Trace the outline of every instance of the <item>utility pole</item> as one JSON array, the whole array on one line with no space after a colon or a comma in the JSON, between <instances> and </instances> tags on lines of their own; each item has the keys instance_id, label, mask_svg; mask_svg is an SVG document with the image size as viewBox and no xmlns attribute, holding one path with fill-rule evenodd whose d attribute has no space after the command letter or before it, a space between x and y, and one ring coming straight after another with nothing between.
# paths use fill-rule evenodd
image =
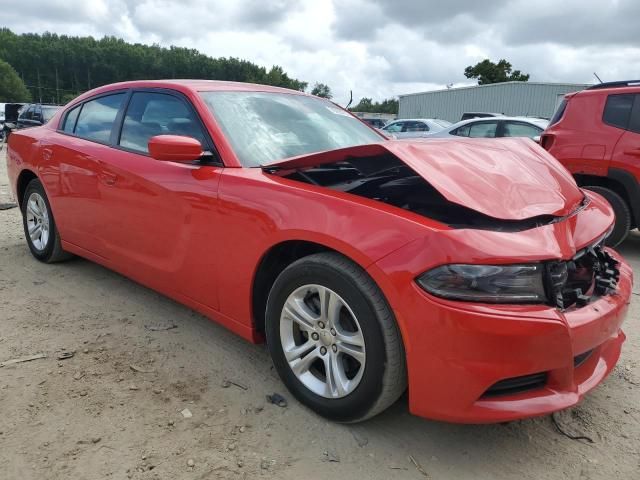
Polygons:
<instances>
[{"instance_id":1,"label":"utility pole","mask_svg":"<svg viewBox=\"0 0 640 480\"><path fill-rule=\"evenodd\" d=\"M37 68L37 77L38 87L39 103L42 103L42 90L41 86L40 77L39 68Z\"/></svg>"},{"instance_id":2,"label":"utility pole","mask_svg":"<svg viewBox=\"0 0 640 480\"><path fill-rule=\"evenodd\" d=\"M59 89L58 72L57 65L55 68L55 73L56 91L56 99L55 103L58 104L60 103L59 98Z\"/></svg>"}]
</instances>

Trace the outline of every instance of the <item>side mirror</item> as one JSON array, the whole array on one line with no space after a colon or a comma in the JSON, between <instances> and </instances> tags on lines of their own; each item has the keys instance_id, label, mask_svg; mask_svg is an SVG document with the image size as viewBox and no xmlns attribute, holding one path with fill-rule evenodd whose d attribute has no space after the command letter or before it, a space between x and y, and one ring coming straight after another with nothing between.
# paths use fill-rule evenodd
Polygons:
<instances>
[{"instance_id":1,"label":"side mirror","mask_svg":"<svg viewBox=\"0 0 640 480\"><path fill-rule=\"evenodd\" d=\"M187 162L197 160L203 155L203 149L201 143L197 140L191 137L174 135L158 135L149 139L148 144L149 153L152 158L162 161Z\"/></svg>"}]
</instances>

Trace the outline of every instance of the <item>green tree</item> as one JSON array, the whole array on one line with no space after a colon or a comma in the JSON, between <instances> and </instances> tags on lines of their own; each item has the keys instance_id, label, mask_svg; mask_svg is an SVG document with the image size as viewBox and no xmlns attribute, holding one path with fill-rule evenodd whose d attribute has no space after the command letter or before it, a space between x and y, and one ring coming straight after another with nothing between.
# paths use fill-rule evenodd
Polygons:
<instances>
[{"instance_id":1,"label":"green tree","mask_svg":"<svg viewBox=\"0 0 640 480\"><path fill-rule=\"evenodd\" d=\"M23 79L33 97L48 102L62 103L70 97L92 88L115 82L140 79L195 78L259 83L304 91L308 83L291 77L279 66L274 66L269 70L248 61L232 57L212 58L193 49L171 46L167 48L156 45L130 44L119 38L106 36L100 39L52 34L16 34L6 28L0 28L0 58L13 66Z\"/></svg>"},{"instance_id":2,"label":"green tree","mask_svg":"<svg viewBox=\"0 0 640 480\"><path fill-rule=\"evenodd\" d=\"M316 96L325 98L330 99L333 97L330 87L327 85L322 83L316 82L313 87L311 91L311 94Z\"/></svg>"},{"instance_id":3,"label":"green tree","mask_svg":"<svg viewBox=\"0 0 640 480\"><path fill-rule=\"evenodd\" d=\"M0 102L6 103L9 102L28 102L31 98L29 92L24 83L15 70L10 64L0 59Z\"/></svg>"},{"instance_id":4,"label":"green tree","mask_svg":"<svg viewBox=\"0 0 640 480\"><path fill-rule=\"evenodd\" d=\"M478 79L478 84L481 85L504 82L511 81L521 81L525 82L529 80L530 74L524 74L519 70L512 70L512 65L507 60L502 59L497 63L493 63L488 58L472 66L465 67L464 75L468 78Z\"/></svg>"},{"instance_id":5,"label":"green tree","mask_svg":"<svg viewBox=\"0 0 640 480\"><path fill-rule=\"evenodd\" d=\"M350 110L356 112L379 113L398 114L399 102L397 99L386 99L381 102L375 102L370 98L365 97L360 100L358 104L350 108Z\"/></svg>"}]
</instances>

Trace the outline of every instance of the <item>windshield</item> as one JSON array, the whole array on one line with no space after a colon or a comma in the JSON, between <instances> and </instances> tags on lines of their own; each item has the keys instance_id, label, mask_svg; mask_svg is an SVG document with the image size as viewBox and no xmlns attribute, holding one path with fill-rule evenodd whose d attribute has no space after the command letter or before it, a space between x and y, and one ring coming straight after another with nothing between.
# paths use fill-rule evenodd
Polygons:
<instances>
[{"instance_id":1,"label":"windshield","mask_svg":"<svg viewBox=\"0 0 640 480\"><path fill-rule=\"evenodd\" d=\"M327 100L309 96L281 93L249 92L200 92L203 98L224 132L240 162L246 167L256 167L266 165L286 158L323 151L384 141L383 137L357 119Z\"/></svg>"}]
</instances>

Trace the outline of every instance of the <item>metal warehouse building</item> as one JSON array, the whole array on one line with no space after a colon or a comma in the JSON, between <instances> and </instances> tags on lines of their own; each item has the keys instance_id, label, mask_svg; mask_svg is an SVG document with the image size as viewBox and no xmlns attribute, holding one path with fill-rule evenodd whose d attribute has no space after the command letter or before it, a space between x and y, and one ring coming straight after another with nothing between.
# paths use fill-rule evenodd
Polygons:
<instances>
[{"instance_id":1,"label":"metal warehouse building","mask_svg":"<svg viewBox=\"0 0 640 480\"><path fill-rule=\"evenodd\" d=\"M513 81L509 82L448 89L403 95L399 96L399 111L398 118L439 118L454 122L458 122L464 112L492 112L515 116L533 116L547 118L552 116L556 107L566 93L582 90L590 85L583 84L574 84L527 82L519 82Z\"/></svg>"}]
</instances>

